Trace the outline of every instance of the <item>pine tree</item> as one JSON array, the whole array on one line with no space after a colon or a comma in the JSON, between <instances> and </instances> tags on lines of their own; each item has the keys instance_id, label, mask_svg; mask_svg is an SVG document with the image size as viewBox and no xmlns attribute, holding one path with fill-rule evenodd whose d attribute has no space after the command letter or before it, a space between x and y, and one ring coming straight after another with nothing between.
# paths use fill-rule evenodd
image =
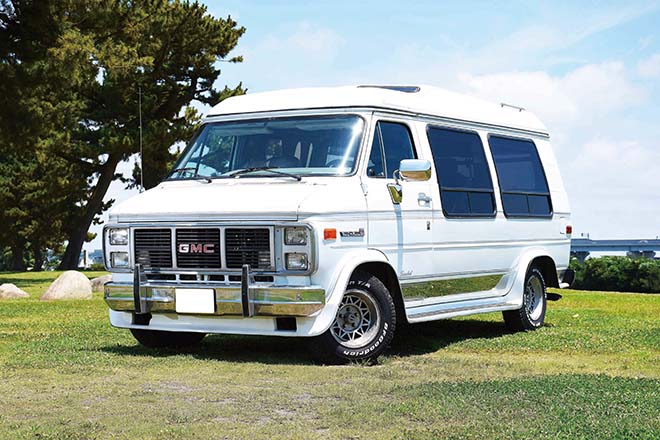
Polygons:
<instances>
[{"instance_id":1,"label":"pine tree","mask_svg":"<svg viewBox=\"0 0 660 440\"><path fill-rule=\"evenodd\" d=\"M48 240L36 238L38 227L23 225L40 215L55 219L52 237L60 239L60 231L68 241L61 268L75 268L90 225L112 204L103 202L111 182L119 178L117 166L138 151L138 94L141 90L145 153L144 180L148 188L161 181L173 159L168 147L190 137L199 121L199 115L190 105L193 100L213 105L226 97L246 92L241 85L219 89L213 86L220 74L219 61L240 62L242 57L228 57L245 30L230 18L215 18L207 13L206 7L195 2L159 0L77 0L52 2L45 0L0 0L0 89L0 119L0 166L11 171L13 182L0 176L0 187L6 184L20 188L0 197L0 211L15 212L13 217L1 214L0 243L24 252L36 242L42 251ZM31 192L29 182L36 182L42 192ZM52 202L45 213L37 210Z\"/></svg>"}]
</instances>

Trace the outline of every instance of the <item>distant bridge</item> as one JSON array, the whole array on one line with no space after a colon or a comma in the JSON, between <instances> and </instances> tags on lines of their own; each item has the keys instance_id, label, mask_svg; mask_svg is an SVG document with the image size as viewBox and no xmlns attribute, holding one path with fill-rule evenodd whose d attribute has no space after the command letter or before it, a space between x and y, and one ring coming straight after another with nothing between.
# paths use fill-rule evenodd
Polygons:
<instances>
[{"instance_id":1,"label":"distant bridge","mask_svg":"<svg viewBox=\"0 0 660 440\"><path fill-rule=\"evenodd\" d=\"M583 261L588 257L591 252L626 252L628 256L635 258L655 258L656 252L660 252L660 239L617 239L595 240L588 238L573 238L571 241L571 255Z\"/></svg>"}]
</instances>

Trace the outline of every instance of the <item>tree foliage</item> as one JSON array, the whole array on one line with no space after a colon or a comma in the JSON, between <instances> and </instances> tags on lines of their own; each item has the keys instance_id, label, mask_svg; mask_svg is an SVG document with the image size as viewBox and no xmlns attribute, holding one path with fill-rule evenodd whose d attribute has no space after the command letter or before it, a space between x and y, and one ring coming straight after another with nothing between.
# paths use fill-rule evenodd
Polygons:
<instances>
[{"instance_id":1,"label":"tree foliage","mask_svg":"<svg viewBox=\"0 0 660 440\"><path fill-rule=\"evenodd\" d=\"M195 2L164 0L62 0L0 0L0 189L0 238L0 245L9 246L17 256L34 247L40 253L66 239L68 245L62 260L62 268L75 267L89 227L113 202L104 200L110 183L120 177L116 172L118 164L128 159L139 150L138 92L141 92L145 159L144 169L133 172L136 179L143 171L146 188L152 187L161 180L173 158L168 147L189 138L199 121L199 114L190 104L194 101L212 105L229 96L246 92L241 86L218 88L214 86L220 74L219 61L240 62L242 57L229 57L245 30L230 18L216 18L208 14L206 7Z\"/></svg>"}]
</instances>

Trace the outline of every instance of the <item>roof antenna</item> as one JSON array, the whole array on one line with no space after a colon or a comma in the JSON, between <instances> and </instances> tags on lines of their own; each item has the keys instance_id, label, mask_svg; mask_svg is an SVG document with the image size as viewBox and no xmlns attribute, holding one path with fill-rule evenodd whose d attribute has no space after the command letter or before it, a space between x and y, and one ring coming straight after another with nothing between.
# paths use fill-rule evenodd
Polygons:
<instances>
[{"instance_id":1,"label":"roof antenna","mask_svg":"<svg viewBox=\"0 0 660 440\"><path fill-rule=\"evenodd\" d=\"M142 128L142 113L141 109L142 101L142 93L141 86L139 86L138 96L139 100L139 147L140 153L139 151L140 157L140 193L144 191L144 180L143 178L144 174L143 157L143 151Z\"/></svg>"}]
</instances>

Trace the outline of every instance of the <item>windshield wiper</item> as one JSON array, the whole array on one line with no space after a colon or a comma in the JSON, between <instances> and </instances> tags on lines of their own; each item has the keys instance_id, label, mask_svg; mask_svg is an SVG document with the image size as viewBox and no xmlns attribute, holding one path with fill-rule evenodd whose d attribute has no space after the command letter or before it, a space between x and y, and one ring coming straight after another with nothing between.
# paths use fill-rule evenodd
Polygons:
<instances>
[{"instance_id":1,"label":"windshield wiper","mask_svg":"<svg viewBox=\"0 0 660 440\"><path fill-rule=\"evenodd\" d=\"M230 177L237 177L244 174L261 171L264 171L279 175L284 175L282 176L290 177L298 181L302 181L302 177L298 175L277 170L277 169L269 167L248 167L250 168L240 169L232 172L227 175Z\"/></svg>"},{"instance_id":2,"label":"windshield wiper","mask_svg":"<svg viewBox=\"0 0 660 440\"><path fill-rule=\"evenodd\" d=\"M174 173L186 171L194 171L192 178L196 180L203 180L207 182L207 183L211 183L212 182L211 178L197 174L197 168L195 167L183 167L181 168L177 168L171 171L170 176L174 174Z\"/></svg>"}]
</instances>

